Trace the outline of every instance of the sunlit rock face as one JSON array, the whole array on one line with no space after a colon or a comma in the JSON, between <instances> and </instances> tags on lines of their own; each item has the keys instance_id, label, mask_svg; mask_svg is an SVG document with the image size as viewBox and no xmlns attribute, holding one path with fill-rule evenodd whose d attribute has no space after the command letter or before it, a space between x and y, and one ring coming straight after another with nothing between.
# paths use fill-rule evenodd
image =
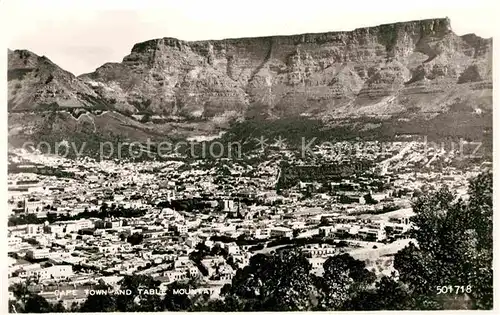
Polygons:
<instances>
[{"instance_id":1,"label":"sunlit rock face","mask_svg":"<svg viewBox=\"0 0 500 315\"><path fill-rule=\"evenodd\" d=\"M111 99L138 111L148 110L160 114L210 118L223 115L228 112L248 117L256 116L277 117L306 114L318 116L379 115L392 114L416 107L424 111L438 111L455 101L445 96L453 90L491 90L491 41L472 35L458 36L452 32L448 18L391 24L343 32L188 42L170 38L155 39L134 46L131 53L120 63L104 65L92 73L81 76L81 80L90 84L103 83L95 92L105 99Z\"/></svg>"}]
</instances>

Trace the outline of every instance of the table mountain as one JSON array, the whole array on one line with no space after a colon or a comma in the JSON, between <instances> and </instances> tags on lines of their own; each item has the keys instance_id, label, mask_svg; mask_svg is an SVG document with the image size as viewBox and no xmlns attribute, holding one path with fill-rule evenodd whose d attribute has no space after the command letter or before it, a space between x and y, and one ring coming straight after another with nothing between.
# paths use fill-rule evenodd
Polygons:
<instances>
[{"instance_id":1,"label":"table mountain","mask_svg":"<svg viewBox=\"0 0 500 315\"><path fill-rule=\"evenodd\" d=\"M9 51L9 110L13 112L50 109L79 108L85 111L107 110L119 115L138 114L157 117L164 124L180 121L225 127L230 121L259 119L274 120L304 117L329 122L341 119L368 117L380 119L432 119L438 116L462 114L468 116L492 114L492 39L484 39L472 34L459 36L452 32L448 18L405 22L357 29L351 31L283 36L197 41L184 41L172 38L155 39L136 44L121 63L107 63L90 73L76 77L60 68L48 59L23 50ZM142 127L133 128L148 128L143 120Z\"/></svg>"}]
</instances>

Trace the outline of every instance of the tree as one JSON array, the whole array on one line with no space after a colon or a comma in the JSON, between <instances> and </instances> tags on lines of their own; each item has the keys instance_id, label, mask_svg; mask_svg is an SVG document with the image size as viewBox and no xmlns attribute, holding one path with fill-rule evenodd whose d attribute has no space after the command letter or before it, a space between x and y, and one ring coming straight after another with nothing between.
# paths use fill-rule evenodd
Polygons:
<instances>
[{"instance_id":1,"label":"tree","mask_svg":"<svg viewBox=\"0 0 500 315\"><path fill-rule=\"evenodd\" d=\"M467 275L467 280L473 289L470 295L473 301L475 309L493 309L493 196L493 176L491 172L484 172L469 182L469 193L470 197L468 207L468 217L464 218L467 223L466 227L467 239L472 243L468 244L472 247L463 258L470 263L464 266L469 269Z\"/></svg>"},{"instance_id":2,"label":"tree","mask_svg":"<svg viewBox=\"0 0 500 315\"><path fill-rule=\"evenodd\" d=\"M20 313L22 309L22 305L17 301L15 301L9 300L9 313Z\"/></svg>"},{"instance_id":3,"label":"tree","mask_svg":"<svg viewBox=\"0 0 500 315\"><path fill-rule=\"evenodd\" d=\"M250 259L249 265L242 269L238 270L225 297L228 304L239 309L227 309L227 311L254 311L258 310L275 311L306 310L312 309L317 305L317 301L315 297L316 288L314 287L312 278L310 274L311 266L301 252L297 251L286 250L278 252L274 255L257 254Z\"/></svg>"},{"instance_id":4,"label":"tree","mask_svg":"<svg viewBox=\"0 0 500 315\"><path fill-rule=\"evenodd\" d=\"M146 123L151 121L151 114L147 113L145 113L140 120L141 123Z\"/></svg>"},{"instance_id":5,"label":"tree","mask_svg":"<svg viewBox=\"0 0 500 315\"><path fill-rule=\"evenodd\" d=\"M409 296L407 288L400 282L395 280L391 277L384 276L375 284L375 288L366 290L347 301L344 307L349 310L408 310L413 308L409 303Z\"/></svg>"},{"instance_id":6,"label":"tree","mask_svg":"<svg viewBox=\"0 0 500 315\"><path fill-rule=\"evenodd\" d=\"M163 299L163 303L165 310L170 311L188 311L192 306L192 302L190 298L187 294L175 294L175 290L182 289L188 290L189 286L186 284L181 284L176 281L168 286L166 294Z\"/></svg>"},{"instance_id":7,"label":"tree","mask_svg":"<svg viewBox=\"0 0 500 315\"><path fill-rule=\"evenodd\" d=\"M493 300L492 280L493 275L492 266L492 175L489 171L470 181L468 202L458 199L445 187L434 193L422 195L414 204L413 208L416 214L413 220L415 228L412 234L418 245L411 244L396 254L394 265L399 272L401 281L407 284L417 309L462 308L492 309ZM438 296L437 286L468 286L472 286L470 292L462 294L463 299L457 299L453 296L444 294Z\"/></svg>"},{"instance_id":8,"label":"tree","mask_svg":"<svg viewBox=\"0 0 500 315\"><path fill-rule=\"evenodd\" d=\"M31 284L29 279L25 284L17 283L11 286L11 290L13 293L15 298L19 300L23 303L25 303L27 299L31 294L31 292L29 291L27 286Z\"/></svg>"},{"instance_id":9,"label":"tree","mask_svg":"<svg viewBox=\"0 0 500 315\"><path fill-rule=\"evenodd\" d=\"M123 232L119 234L119 237L121 241L123 241L127 240L127 234Z\"/></svg>"},{"instance_id":10,"label":"tree","mask_svg":"<svg viewBox=\"0 0 500 315\"><path fill-rule=\"evenodd\" d=\"M62 302L63 301L59 301L58 303L52 306L52 308L51 312L62 313L66 311L66 310Z\"/></svg>"},{"instance_id":11,"label":"tree","mask_svg":"<svg viewBox=\"0 0 500 315\"><path fill-rule=\"evenodd\" d=\"M364 195L364 198L367 204L372 205L379 203L373 198L371 193L367 193L369 194Z\"/></svg>"},{"instance_id":12,"label":"tree","mask_svg":"<svg viewBox=\"0 0 500 315\"><path fill-rule=\"evenodd\" d=\"M85 301L81 306L79 310L81 312L117 312L116 298L114 295L106 294L99 295L89 295ZM108 285L100 284L93 289L98 290L107 290L111 288Z\"/></svg>"},{"instance_id":13,"label":"tree","mask_svg":"<svg viewBox=\"0 0 500 315\"><path fill-rule=\"evenodd\" d=\"M24 312L29 313L47 313L52 311L51 305L49 304L47 300L39 295L35 294L31 294L27 299L25 303L24 310Z\"/></svg>"},{"instance_id":14,"label":"tree","mask_svg":"<svg viewBox=\"0 0 500 315\"><path fill-rule=\"evenodd\" d=\"M330 310L341 310L347 308L345 305L348 301L356 296L360 292L362 292L375 281L375 275L366 269L363 261L356 260L348 254L342 254L328 258L323 265L324 271L323 278L319 282L321 295L320 304L323 309Z\"/></svg>"},{"instance_id":15,"label":"tree","mask_svg":"<svg viewBox=\"0 0 500 315\"><path fill-rule=\"evenodd\" d=\"M140 244L143 240L143 235L139 233L135 233L127 237L127 242L129 242L132 246Z\"/></svg>"},{"instance_id":16,"label":"tree","mask_svg":"<svg viewBox=\"0 0 500 315\"><path fill-rule=\"evenodd\" d=\"M122 295L124 294L117 295L116 301L118 311L122 312L126 312L149 311L147 312L163 311L163 304L159 296L154 292L150 295L148 290L158 290L161 282L145 275L134 275L132 276L125 276L121 282L121 290L125 292L129 291L131 294Z\"/></svg>"},{"instance_id":17,"label":"tree","mask_svg":"<svg viewBox=\"0 0 500 315\"><path fill-rule=\"evenodd\" d=\"M45 313L53 311L51 306L45 298L37 294L30 292L28 288L30 281L29 279L26 283L20 284L15 284L10 288L16 298L16 302L12 303L9 303L9 310L20 313Z\"/></svg>"},{"instance_id":18,"label":"tree","mask_svg":"<svg viewBox=\"0 0 500 315\"><path fill-rule=\"evenodd\" d=\"M103 212L107 211L108 207L107 203L103 202L100 208L100 211Z\"/></svg>"}]
</instances>

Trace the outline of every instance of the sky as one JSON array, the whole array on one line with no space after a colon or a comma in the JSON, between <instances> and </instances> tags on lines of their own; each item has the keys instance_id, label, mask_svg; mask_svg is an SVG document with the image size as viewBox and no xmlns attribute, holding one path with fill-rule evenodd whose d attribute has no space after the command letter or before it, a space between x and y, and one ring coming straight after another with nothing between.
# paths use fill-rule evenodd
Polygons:
<instances>
[{"instance_id":1,"label":"sky","mask_svg":"<svg viewBox=\"0 0 500 315\"><path fill-rule=\"evenodd\" d=\"M77 75L90 72L106 62L118 62L130 53L133 44L155 38L172 37L184 40L200 40L294 34L334 31L348 31L357 28L411 20L450 17L452 29L459 35L474 33L482 37L492 37L495 29L497 10L492 6L494 1L479 0L467 1L443 1L429 0L407 1L400 0L334 1L304 0L300 1L258 0L240 1L204 0L183 0L169 1L143 0L137 1L85 0L44 1L36 0L2 0L0 4L0 13L9 49L28 49L39 55L44 55L63 68Z\"/></svg>"}]
</instances>

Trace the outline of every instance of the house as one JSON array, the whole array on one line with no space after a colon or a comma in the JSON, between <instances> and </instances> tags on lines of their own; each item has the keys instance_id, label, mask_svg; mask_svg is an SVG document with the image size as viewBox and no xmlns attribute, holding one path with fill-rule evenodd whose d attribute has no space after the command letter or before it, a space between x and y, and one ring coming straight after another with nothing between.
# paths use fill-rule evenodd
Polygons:
<instances>
[{"instance_id":1,"label":"house","mask_svg":"<svg viewBox=\"0 0 500 315\"><path fill-rule=\"evenodd\" d=\"M19 274L20 278L34 278L40 280L63 280L68 279L73 276L73 271L71 265L55 265L45 268L41 268L40 264L33 264L27 265L22 267Z\"/></svg>"},{"instance_id":2,"label":"house","mask_svg":"<svg viewBox=\"0 0 500 315\"><path fill-rule=\"evenodd\" d=\"M224 244L224 248L226 249L229 254L234 255L238 255L240 254L240 250L239 246L234 243L227 243L229 244Z\"/></svg>"},{"instance_id":3,"label":"house","mask_svg":"<svg viewBox=\"0 0 500 315\"><path fill-rule=\"evenodd\" d=\"M39 275L39 279L42 280L46 280L50 279L57 280L64 280L68 279L73 276L73 272L72 267L71 265L54 265L49 267L41 269Z\"/></svg>"},{"instance_id":4,"label":"house","mask_svg":"<svg viewBox=\"0 0 500 315\"><path fill-rule=\"evenodd\" d=\"M188 231L188 226L184 224L180 223L176 224L173 227L176 232L180 234L186 234Z\"/></svg>"},{"instance_id":5,"label":"house","mask_svg":"<svg viewBox=\"0 0 500 315\"><path fill-rule=\"evenodd\" d=\"M43 259L47 259L49 256L49 252L50 252L48 248L44 248L40 249L36 249L28 250L26 254L26 256L32 259L37 259L35 260Z\"/></svg>"},{"instance_id":6,"label":"house","mask_svg":"<svg viewBox=\"0 0 500 315\"><path fill-rule=\"evenodd\" d=\"M283 227L274 227L270 229L270 236L273 237L285 237L292 238L293 236L293 230L289 228Z\"/></svg>"},{"instance_id":7,"label":"house","mask_svg":"<svg viewBox=\"0 0 500 315\"><path fill-rule=\"evenodd\" d=\"M411 215L394 215L390 217L389 218L389 222L399 224L410 225L411 223Z\"/></svg>"},{"instance_id":8,"label":"house","mask_svg":"<svg viewBox=\"0 0 500 315\"><path fill-rule=\"evenodd\" d=\"M181 281L189 279L188 271L186 270L182 271L173 270L169 271L166 271L163 276L168 278L167 282L170 283L177 281Z\"/></svg>"},{"instance_id":9,"label":"house","mask_svg":"<svg viewBox=\"0 0 500 315\"><path fill-rule=\"evenodd\" d=\"M59 224L54 224L45 227L45 232L56 235L64 234L65 232L65 225Z\"/></svg>"},{"instance_id":10,"label":"house","mask_svg":"<svg viewBox=\"0 0 500 315\"><path fill-rule=\"evenodd\" d=\"M305 247L302 251L306 257L314 258L317 257L332 256L337 254L338 252L337 247L326 244L315 244L313 245L309 245Z\"/></svg>"},{"instance_id":11,"label":"house","mask_svg":"<svg viewBox=\"0 0 500 315\"><path fill-rule=\"evenodd\" d=\"M24 265L20 268L18 276L21 278L31 278L35 277L42 268L41 268L40 264L36 263L37 264L32 264Z\"/></svg>"},{"instance_id":12,"label":"house","mask_svg":"<svg viewBox=\"0 0 500 315\"><path fill-rule=\"evenodd\" d=\"M209 277L210 276L214 275L216 271L216 267L221 264L224 264L225 262L224 258L219 256L215 257L205 257L205 258L201 260L201 264L207 269L208 273Z\"/></svg>"},{"instance_id":13,"label":"house","mask_svg":"<svg viewBox=\"0 0 500 315\"><path fill-rule=\"evenodd\" d=\"M322 226L320 227L319 228L319 235L323 237L325 237L329 235L334 232L335 228L332 226Z\"/></svg>"},{"instance_id":14,"label":"house","mask_svg":"<svg viewBox=\"0 0 500 315\"><path fill-rule=\"evenodd\" d=\"M43 225L41 224L30 224L26 225L26 234L29 235L37 235L43 232Z\"/></svg>"},{"instance_id":15,"label":"house","mask_svg":"<svg viewBox=\"0 0 500 315\"><path fill-rule=\"evenodd\" d=\"M35 214L40 212L43 211L43 208L45 205L42 200L34 198L24 199L24 207L25 213L35 213Z\"/></svg>"},{"instance_id":16,"label":"house","mask_svg":"<svg viewBox=\"0 0 500 315\"><path fill-rule=\"evenodd\" d=\"M21 244L22 240L21 238L17 237L9 237L7 238L8 242L8 249L15 249Z\"/></svg>"},{"instance_id":17,"label":"house","mask_svg":"<svg viewBox=\"0 0 500 315\"><path fill-rule=\"evenodd\" d=\"M410 229L411 226L407 224L393 223L389 222L386 226L385 230L387 235L385 236L390 237L392 237L400 235L406 232Z\"/></svg>"},{"instance_id":18,"label":"house","mask_svg":"<svg viewBox=\"0 0 500 315\"><path fill-rule=\"evenodd\" d=\"M121 247L121 245L117 244L108 244L106 245L98 246L98 249L100 253L113 255L118 253Z\"/></svg>"},{"instance_id":19,"label":"house","mask_svg":"<svg viewBox=\"0 0 500 315\"><path fill-rule=\"evenodd\" d=\"M356 225L346 224L340 224L335 226L335 230L334 235L337 237L344 237L350 235L355 235L357 234L360 227Z\"/></svg>"},{"instance_id":20,"label":"house","mask_svg":"<svg viewBox=\"0 0 500 315\"><path fill-rule=\"evenodd\" d=\"M372 193L370 194L372 198L372 199L378 202L380 202L389 197L390 196L386 193Z\"/></svg>"},{"instance_id":21,"label":"house","mask_svg":"<svg viewBox=\"0 0 500 315\"><path fill-rule=\"evenodd\" d=\"M256 229L255 232L254 237L258 239L265 239L270 237L270 230L268 229Z\"/></svg>"},{"instance_id":22,"label":"house","mask_svg":"<svg viewBox=\"0 0 500 315\"><path fill-rule=\"evenodd\" d=\"M109 220L111 221L107 221L105 225L106 228L118 228L122 226L122 220Z\"/></svg>"},{"instance_id":23,"label":"house","mask_svg":"<svg viewBox=\"0 0 500 315\"><path fill-rule=\"evenodd\" d=\"M232 266L230 266L226 264L221 264L217 269L216 273L213 280L217 280L221 282L230 283L235 273L231 267Z\"/></svg>"},{"instance_id":24,"label":"house","mask_svg":"<svg viewBox=\"0 0 500 315\"><path fill-rule=\"evenodd\" d=\"M369 241L381 241L385 239L386 238L386 234L384 229L376 228L364 227L359 229L358 233L357 233L360 238Z\"/></svg>"},{"instance_id":25,"label":"house","mask_svg":"<svg viewBox=\"0 0 500 315\"><path fill-rule=\"evenodd\" d=\"M232 212L236 211L235 204L233 200L224 200L223 199L222 204L223 211L228 212Z\"/></svg>"}]
</instances>

